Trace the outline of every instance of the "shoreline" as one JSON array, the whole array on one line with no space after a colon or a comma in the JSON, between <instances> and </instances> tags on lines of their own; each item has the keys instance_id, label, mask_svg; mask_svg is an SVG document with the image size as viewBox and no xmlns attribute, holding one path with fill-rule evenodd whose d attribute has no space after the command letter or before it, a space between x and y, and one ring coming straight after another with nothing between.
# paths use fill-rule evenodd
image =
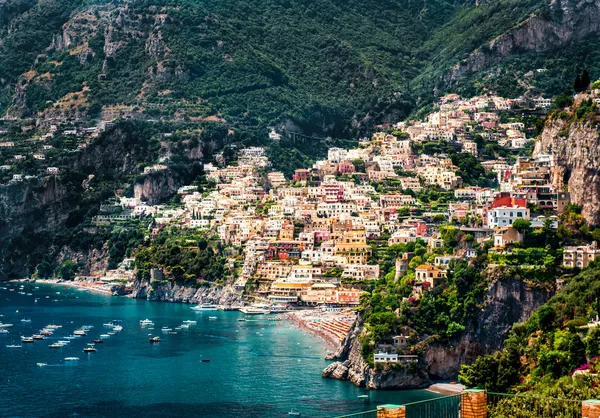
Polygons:
<instances>
[{"instance_id":1,"label":"shoreline","mask_svg":"<svg viewBox=\"0 0 600 418\"><path fill-rule=\"evenodd\" d=\"M34 283L48 285L55 285L67 287L76 289L81 290L86 290L91 292L103 294L109 296L114 296L110 290L101 287L96 285L92 282L81 281L65 282L67 281L49 280L37 279L34 281L27 279L22 279L18 280L12 280L8 282L23 283Z\"/></svg>"},{"instance_id":2,"label":"shoreline","mask_svg":"<svg viewBox=\"0 0 600 418\"><path fill-rule=\"evenodd\" d=\"M348 327L348 329L342 339L338 334L337 336L329 330L324 329L320 326L321 322L314 322L316 317L320 318L333 319L333 321L322 321L325 322L336 322L335 319L338 314L326 313L316 309L308 311L306 310L289 312L285 314L285 318L302 329L307 331L323 340L326 344L328 351L334 353L339 349L347 336L351 326ZM353 320L350 324L351 325L355 322Z\"/></svg>"},{"instance_id":3,"label":"shoreline","mask_svg":"<svg viewBox=\"0 0 600 418\"><path fill-rule=\"evenodd\" d=\"M289 312L284 315L284 318L295 325L300 329L308 332L324 341L328 352L331 351L335 352L339 347L340 343L336 342L334 338L330 335L322 331L316 330L310 327L293 312Z\"/></svg>"}]
</instances>

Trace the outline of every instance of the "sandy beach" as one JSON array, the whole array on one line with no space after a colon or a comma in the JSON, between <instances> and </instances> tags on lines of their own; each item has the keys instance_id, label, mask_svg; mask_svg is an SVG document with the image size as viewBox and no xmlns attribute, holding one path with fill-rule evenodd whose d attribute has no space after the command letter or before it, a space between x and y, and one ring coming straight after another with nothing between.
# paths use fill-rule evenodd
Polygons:
<instances>
[{"instance_id":1,"label":"sandy beach","mask_svg":"<svg viewBox=\"0 0 600 418\"><path fill-rule=\"evenodd\" d=\"M306 330L318 336L324 340L333 352L338 348L356 319L356 315L352 311L332 312L326 312L319 310L303 310L286 313L286 318L301 328Z\"/></svg>"}]
</instances>

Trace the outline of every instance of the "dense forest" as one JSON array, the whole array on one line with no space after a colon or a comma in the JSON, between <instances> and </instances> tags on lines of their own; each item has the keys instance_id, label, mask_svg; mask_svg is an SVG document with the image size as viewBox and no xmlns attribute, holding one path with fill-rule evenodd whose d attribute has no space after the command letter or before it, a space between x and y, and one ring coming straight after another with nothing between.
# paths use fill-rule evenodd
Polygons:
<instances>
[{"instance_id":1,"label":"dense forest","mask_svg":"<svg viewBox=\"0 0 600 418\"><path fill-rule=\"evenodd\" d=\"M430 101L446 87L439 83L444 72L477 49L535 13L557 21L556 7L545 0L498 0L481 2L476 8L473 0L392 1L383 3L376 1L277 0L259 1L138 0L124 2L47 0L11 0L2 3L0 26L0 111L29 116L41 112L82 113L96 117L105 105L126 105L153 117L215 118L229 122L235 128L263 127L280 123L304 133L346 138L377 123L396 120ZM467 76L450 89L463 92L479 92L489 89L512 96L531 88L554 93L569 89L571 82L564 69L585 65L597 76L595 43L581 42L568 49L567 56L560 51L510 54L502 68ZM547 71L524 78L525 82L514 81L540 67Z\"/></svg>"}]
</instances>

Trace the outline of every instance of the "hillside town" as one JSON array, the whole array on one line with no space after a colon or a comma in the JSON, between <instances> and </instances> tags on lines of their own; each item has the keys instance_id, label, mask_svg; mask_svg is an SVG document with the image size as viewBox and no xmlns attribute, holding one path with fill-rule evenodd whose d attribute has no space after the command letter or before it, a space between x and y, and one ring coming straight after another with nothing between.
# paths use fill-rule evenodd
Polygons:
<instances>
[{"instance_id":1,"label":"hillside town","mask_svg":"<svg viewBox=\"0 0 600 418\"><path fill-rule=\"evenodd\" d=\"M359 306L362 283L382 277L380 267L373 253L374 242L390 246L419 242L425 244L427 257L406 253L395 261L394 279L399 279L409 273L413 278L413 298L444 284L446 273L453 260L475 257L480 243L491 242L490 252L502 254L508 246L524 244L524 232L512 225L518 220L526 220L532 228L558 228L558 216L569 204L569 194L556 189L553 183L555 162L550 155L522 156L478 160L496 187L483 187L465 184L451 158L444 153L426 154L413 152L420 145L444 141L463 153L478 155L477 136L511 149L520 149L531 141L522 122L501 122L501 112L514 105L514 101L493 97L478 97L466 100L454 95L441 98L438 111L429 115L426 122L403 122L393 126L393 133L377 132L353 149L330 148L326 160L316 161L312 167L296 170L292 178L271 169L263 147L241 148L235 162L226 166L204 164L207 180L215 185L211 192L199 192L196 185L179 188L181 206L149 205L137 199L124 197L103 206L95 221L98 225L144 216L153 216L151 235L168 225L198 230L217 235L221 242L240 251L230 257L230 264L237 267L236 290L251 289L256 298L273 303L310 306ZM599 253L594 244L565 250L565 266L582 268ZM449 251L439 230L442 224L459 230L474 238L467 244ZM448 195L447 204L430 205L421 198L425 190L439 191ZM123 278L127 270L109 272L107 278ZM163 170L167 167L161 164L145 168L145 173Z\"/></svg>"}]
</instances>

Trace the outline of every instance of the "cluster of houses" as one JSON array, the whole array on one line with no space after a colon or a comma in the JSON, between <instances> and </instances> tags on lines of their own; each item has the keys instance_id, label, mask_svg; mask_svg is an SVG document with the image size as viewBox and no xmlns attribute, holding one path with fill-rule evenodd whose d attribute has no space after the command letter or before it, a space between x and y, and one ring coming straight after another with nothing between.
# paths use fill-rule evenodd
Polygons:
<instances>
[{"instance_id":1,"label":"cluster of houses","mask_svg":"<svg viewBox=\"0 0 600 418\"><path fill-rule=\"evenodd\" d=\"M9 176L11 184L17 182L38 177L39 173L38 167L42 167L45 175L56 175L60 173L60 168L52 165L52 160L59 155L52 143L59 139L67 152L74 152L86 148L91 141L98 137L101 132L112 126L111 122L103 121L94 126L84 127L75 127L70 123L56 123L50 120L39 120L37 125L31 124L23 124L22 121L3 118L0 123L11 127L19 132L19 136L28 138L21 140L16 140L10 135L11 129L0 129L0 171ZM28 169L24 169L24 164L30 161L35 162ZM31 171L31 167L37 168L35 174L26 170Z\"/></svg>"},{"instance_id":2,"label":"cluster of houses","mask_svg":"<svg viewBox=\"0 0 600 418\"><path fill-rule=\"evenodd\" d=\"M484 170L498 174L499 189L463 186L458 170L447 155L418 155L413 152L414 144L424 140L446 139L456 141L466 138L469 132L514 132L523 132L520 124L498 124L498 109L511 108L512 102L491 96L466 100L453 96L442 98L439 111L431 115L427 124L399 124L400 134L377 133L354 149L329 148L327 159L315 162L312 167L297 170L289 180L282 172L269 171L270 164L264 148L253 147L240 150L237 161L227 166L205 165L206 176L216 184L214 191L201 193L194 185L180 188L182 206L178 208L148 205L135 199L123 198L100 209L96 223L117 222L144 215L153 217L154 233L167 224L203 230L217 235L223 243L238 250L236 261L241 268L235 285L241 290L252 282L256 294L271 302L281 304L354 306L359 304L362 282L380 278L380 267L374 260L369 240L386 238L388 246L423 240L431 253L445 246L434 218L452 221L480 242L493 239L495 251L522 240L524 236L513 224L516 219L530 220L532 227L543 227L549 218L552 228L558 227L557 214L567 207L569 194L558 191L552 182L555 162L552 156L518 157L513 165L502 159L482 161ZM439 253L432 262L409 267L414 254L406 253L396 261L396 279L405 275L409 269L414 271L414 297L443 284L452 259L474 257L474 249L462 249L450 254ZM424 187L453 191L454 201L434 211L415 197ZM553 216L533 216L532 207L552 210ZM375 187L391 180L398 186L383 192ZM145 173L163 170L165 166L159 164L145 168ZM444 132L453 132L451 137L442 136Z\"/></svg>"}]
</instances>

